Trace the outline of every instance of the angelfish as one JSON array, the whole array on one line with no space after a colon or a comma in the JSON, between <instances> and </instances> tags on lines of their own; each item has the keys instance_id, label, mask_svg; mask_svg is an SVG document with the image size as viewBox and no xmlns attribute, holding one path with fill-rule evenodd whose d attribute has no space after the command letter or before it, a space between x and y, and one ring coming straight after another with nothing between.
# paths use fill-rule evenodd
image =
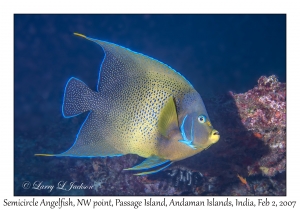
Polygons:
<instances>
[{"instance_id":1,"label":"angelfish","mask_svg":"<svg viewBox=\"0 0 300 210\"><path fill-rule=\"evenodd\" d=\"M105 55L100 68L97 91L92 90L80 80L73 77L66 83L62 108L62 113L65 118L73 117L85 112L89 112L77 135L75 142L69 150L60 154L35 154L41 156L61 156L94 157L118 156L128 154L136 154L147 159L141 163L125 170L142 170L135 175L142 175L154 173L164 169L174 162L190 157L202 151L218 141L220 137L219 132L213 128L204 104L200 95L184 77L166 64L147 56L109 42L94 39L78 33L74 34L101 45Z\"/></svg>"}]
</instances>

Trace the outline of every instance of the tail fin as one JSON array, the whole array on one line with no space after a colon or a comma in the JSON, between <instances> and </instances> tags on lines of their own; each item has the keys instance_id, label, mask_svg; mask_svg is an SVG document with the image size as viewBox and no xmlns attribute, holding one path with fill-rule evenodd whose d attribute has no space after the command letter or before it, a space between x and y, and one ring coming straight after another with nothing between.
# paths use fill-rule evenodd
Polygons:
<instances>
[{"instance_id":1,"label":"tail fin","mask_svg":"<svg viewBox=\"0 0 300 210\"><path fill-rule=\"evenodd\" d=\"M93 91L85 84L81 81L80 80L73 77L71 78L70 78L66 85L65 90L62 108L62 113L65 118L73 117L87 111L91 110L93 99L94 101L93 95Z\"/></svg>"}]
</instances>

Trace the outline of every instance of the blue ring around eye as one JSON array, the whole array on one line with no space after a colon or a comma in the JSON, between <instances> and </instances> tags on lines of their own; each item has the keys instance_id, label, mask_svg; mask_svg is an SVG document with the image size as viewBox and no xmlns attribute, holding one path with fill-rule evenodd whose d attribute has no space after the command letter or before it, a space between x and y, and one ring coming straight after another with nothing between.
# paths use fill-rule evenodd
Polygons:
<instances>
[{"instance_id":1,"label":"blue ring around eye","mask_svg":"<svg viewBox=\"0 0 300 210\"><path fill-rule=\"evenodd\" d=\"M205 123L207 119L205 115L201 115L199 116L198 117L198 121L201 123Z\"/></svg>"}]
</instances>

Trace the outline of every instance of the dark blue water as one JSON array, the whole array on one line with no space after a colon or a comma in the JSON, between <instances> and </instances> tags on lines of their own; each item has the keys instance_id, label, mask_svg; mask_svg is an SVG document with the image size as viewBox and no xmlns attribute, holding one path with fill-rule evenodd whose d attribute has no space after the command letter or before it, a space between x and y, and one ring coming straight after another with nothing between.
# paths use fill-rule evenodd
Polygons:
<instances>
[{"instance_id":1,"label":"dark blue water","mask_svg":"<svg viewBox=\"0 0 300 210\"><path fill-rule=\"evenodd\" d=\"M167 64L184 75L204 98L229 91L244 92L256 85L258 77L276 74L281 82L286 82L286 15L281 15L14 15L14 122L15 144L15 157L24 153L24 142L18 142L19 136L24 136L29 139L25 146L35 149L29 149L28 159L36 152L62 152L72 145L74 138L81 123L81 118L73 120L76 125L68 137L69 143L65 146L58 147L61 140L59 135L53 135L50 144L48 136L43 139L45 132L52 128L57 132L55 125L68 121L61 116L61 107L64 88L69 78L73 76L83 81L92 89L96 90L99 68L103 55L102 49L95 44L79 37L74 36L73 32L81 33L90 37L112 42L157 59ZM21 177L32 176L33 172L29 171L25 172L15 165L15 173ZM36 145L45 151L36 151ZM27 165L32 169L40 165Z\"/></svg>"}]
</instances>

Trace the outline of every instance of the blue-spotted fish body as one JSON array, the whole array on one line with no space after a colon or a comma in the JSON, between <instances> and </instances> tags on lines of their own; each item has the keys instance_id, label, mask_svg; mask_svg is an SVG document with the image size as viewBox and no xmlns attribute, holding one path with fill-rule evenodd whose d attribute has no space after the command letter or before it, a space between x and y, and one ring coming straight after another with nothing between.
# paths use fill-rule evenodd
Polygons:
<instances>
[{"instance_id":1,"label":"blue-spotted fish body","mask_svg":"<svg viewBox=\"0 0 300 210\"><path fill-rule=\"evenodd\" d=\"M65 117L72 117L84 112L90 111L77 136L75 143L70 149L63 153L54 156L68 156L91 157L117 156L127 154L135 154L147 158L145 161L129 170L143 170L158 167L161 167L155 170L139 173L138 175L150 174L161 170L174 162L194 155L218 141L220 134L212 127L202 100L200 96L193 87L184 77L168 66L154 59L114 44L90 38L80 34L76 34L100 45L106 54L100 69L97 91L93 91L77 78L71 78L66 85L62 112Z\"/></svg>"}]
</instances>

